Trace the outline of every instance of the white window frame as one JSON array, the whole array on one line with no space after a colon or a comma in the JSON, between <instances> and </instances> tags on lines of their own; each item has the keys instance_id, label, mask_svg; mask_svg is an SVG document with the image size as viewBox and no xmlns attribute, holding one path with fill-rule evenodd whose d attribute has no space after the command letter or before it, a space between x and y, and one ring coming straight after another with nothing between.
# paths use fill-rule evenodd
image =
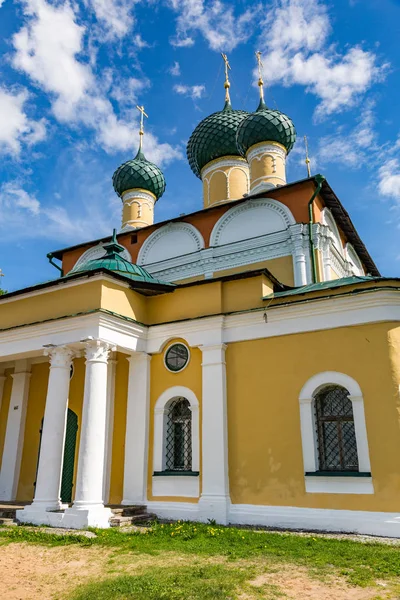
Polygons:
<instances>
[{"instance_id":1,"label":"white window frame","mask_svg":"<svg viewBox=\"0 0 400 600\"><path fill-rule=\"evenodd\" d=\"M193 391L186 387L182 386L173 386L162 393L156 403L154 410L154 435L153 458L153 472L159 473L165 470L166 458L166 440L168 413L169 405L172 400L178 397L187 399L189 403L192 416L192 472L199 472L200 468L200 445L199 422L199 403L197 398ZM199 475L188 475L184 472L177 472L176 475L157 475L152 477L152 488L153 496L168 496L199 497Z\"/></svg>"},{"instance_id":2,"label":"white window frame","mask_svg":"<svg viewBox=\"0 0 400 600\"><path fill-rule=\"evenodd\" d=\"M331 385L337 385L347 389L352 403L359 469L359 473L370 473L371 469L368 444L363 397L359 384L351 377L342 373L331 371L325 371L317 374L310 378L302 388L299 398L302 447L306 492L313 493L348 493L367 494L374 493L372 477L348 476L340 476L336 475L328 476L307 476L306 473L314 473L318 471L318 452L315 417L315 397L322 388Z\"/></svg>"}]
</instances>

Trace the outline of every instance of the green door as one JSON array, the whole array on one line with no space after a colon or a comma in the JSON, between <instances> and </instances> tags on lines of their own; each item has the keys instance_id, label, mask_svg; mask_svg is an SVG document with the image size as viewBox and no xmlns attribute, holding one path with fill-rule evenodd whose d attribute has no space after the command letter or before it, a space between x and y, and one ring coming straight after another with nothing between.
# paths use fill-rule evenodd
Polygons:
<instances>
[{"instance_id":1,"label":"green door","mask_svg":"<svg viewBox=\"0 0 400 600\"><path fill-rule=\"evenodd\" d=\"M60 494L62 503L70 503L72 499L73 478L74 470L75 457L76 439L78 427L78 416L70 409L68 409L67 418L65 444L64 449L63 468ZM40 439L37 464L37 469L39 463L43 422L42 418L40 433ZM36 486L36 482L35 480L34 486Z\"/></svg>"},{"instance_id":2,"label":"green door","mask_svg":"<svg viewBox=\"0 0 400 600\"><path fill-rule=\"evenodd\" d=\"M73 481L75 457L76 440L78 425L78 416L70 409L68 409L64 453L62 478L60 495L62 503L70 503L72 500L72 495Z\"/></svg>"}]
</instances>

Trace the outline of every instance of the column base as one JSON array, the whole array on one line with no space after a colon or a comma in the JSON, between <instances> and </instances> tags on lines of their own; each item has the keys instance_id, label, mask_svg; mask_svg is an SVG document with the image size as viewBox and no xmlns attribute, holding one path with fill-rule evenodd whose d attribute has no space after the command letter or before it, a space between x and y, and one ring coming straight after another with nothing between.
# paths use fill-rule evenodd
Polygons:
<instances>
[{"instance_id":1,"label":"column base","mask_svg":"<svg viewBox=\"0 0 400 600\"><path fill-rule=\"evenodd\" d=\"M229 522L230 496L212 495L201 495L198 505L199 513L199 521L206 522L209 520L213 520L220 524L227 525Z\"/></svg>"},{"instance_id":2,"label":"column base","mask_svg":"<svg viewBox=\"0 0 400 600\"><path fill-rule=\"evenodd\" d=\"M110 508L106 508L102 505L95 505L82 507L72 507L65 510L46 510L45 504L41 506L34 503L16 511L16 517L19 522L28 524L39 525L47 525L53 527L77 529L86 529L90 527L107 528L111 526L109 521L113 514Z\"/></svg>"}]
</instances>

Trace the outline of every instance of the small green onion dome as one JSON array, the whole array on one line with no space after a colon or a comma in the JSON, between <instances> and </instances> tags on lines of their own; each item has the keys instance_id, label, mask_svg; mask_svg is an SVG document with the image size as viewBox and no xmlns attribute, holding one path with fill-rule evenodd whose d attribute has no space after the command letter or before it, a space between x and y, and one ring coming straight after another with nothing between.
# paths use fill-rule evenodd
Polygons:
<instances>
[{"instance_id":1,"label":"small green onion dome","mask_svg":"<svg viewBox=\"0 0 400 600\"><path fill-rule=\"evenodd\" d=\"M226 156L240 156L236 144L236 133L240 124L249 113L241 110L233 110L229 101L226 101L223 110L214 113L207 117L199 123L193 132L187 144L187 155L190 167L196 176L200 178L201 169L212 160Z\"/></svg>"},{"instance_id":2,"label":"small green onion dome","mask_svg":"<svg viewBox=\"0 0 400 600\"><path fill-rule=\"evenodd\" d=\"M114 228L112 240L107 244L103 246L106 252L102 257L95 258L83 263L79 268L70 272L71 275L81 272L93 271L102 268L124 276L135 281L151 283L158 283L167 284L155 278L142 267L127 260L119 255L126 249L117 243L116 232Z\"/></svg>"},{"instance_id":3,"label":"small green onion dome","mask_svg":"<svg viewBox=\"0 0 400 600\"><path fill-rule=\"evenodd\" d=\"M285 114L277 110L269 109L261 99L257 111L248 115L240 124L237 131L237 149L243 157L250 147L258 143L270 141L277 142L284 146L289 154L296 140L296 131L292 120Z\"/></svg>"},{"instance_id":4,"label":"small green onion dome","mask_svg":"<svg viewBox=\"0 0 400 600\"><path fill-rule=\"evenodd\" d=\"M135 158L128 161L121 165L115 172L112 179L115 192L116 192L120 198L125 191L138 188L146 190L155 195L157 201L162 196L166 188L166 184L164 176L161 170L153 163L146 159L140 147Z\"/></svg>"}]
</instances>

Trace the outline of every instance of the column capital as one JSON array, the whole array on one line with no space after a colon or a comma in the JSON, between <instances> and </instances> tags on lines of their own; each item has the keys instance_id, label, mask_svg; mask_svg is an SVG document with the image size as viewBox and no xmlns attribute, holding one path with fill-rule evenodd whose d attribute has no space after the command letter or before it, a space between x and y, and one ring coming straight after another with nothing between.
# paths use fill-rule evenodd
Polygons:
<instances>
[{"instance_id":1,"label":"column capital","mask_svg":"<svg viewBox=\"0 0 400 600\"><path fill-rule=\"evenodd\" d=\"M129 356L125 358L131 363L136 362L150 362L152 358L152 356L146 352L138 351L139 352L134 352Z\"/></svg>"},{"instance_id":2,"label":"column capital","mask_svg":"<svg viewBox=\"0 0 400 600\"><path fill-rule=\"evenodd\" d=\"M75 355L75 353L72 349L67 346L55 346L53 347L49 347L45 349L44 354L49 357L50 365L51 368L59 368L70 369L72 361Z\"/></svg>"},{"instance_id":3,"label":"column capital","mask_svg":"<svg viewBox=\"0 0 400 600\"><path fill-rule=\"evenodd\" d=\"M225 364L225 352L227 345L223 343L219 344L207 345L200 345L199 347L202 352L202 366L209 366L219 364Z\"/></svg>"},{"instance_id":4,"label":"column capital","mask_svg":"<svg viewBox=\"0 0 400 600\"><path fill-rule=\"evenodd\" d=\"M101 340L92 339L82 340L85 347L85 353L86 363L91 362L98 362L107 363L111 351L115 350L115 346L108 342Z\"/></svg>"}]
</instances>

